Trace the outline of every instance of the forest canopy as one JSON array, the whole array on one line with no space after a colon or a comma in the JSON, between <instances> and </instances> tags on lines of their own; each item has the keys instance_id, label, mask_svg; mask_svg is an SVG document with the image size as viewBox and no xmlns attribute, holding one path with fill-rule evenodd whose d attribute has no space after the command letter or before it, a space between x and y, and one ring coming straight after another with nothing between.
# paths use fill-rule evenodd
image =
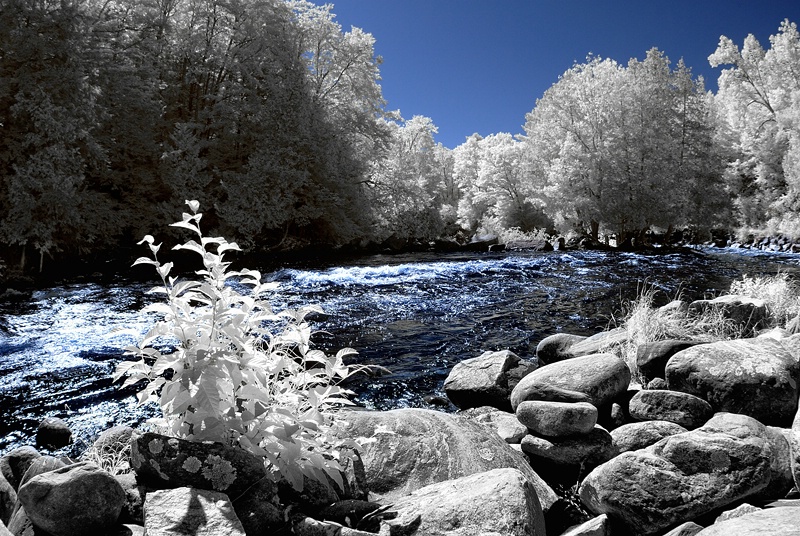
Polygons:
<instances>
[{"instance_id":1,"label":"forest canopy","mask_svg":"<svg viewBox=\"0 0 800 536\"><path fill-rule=\"evenodd\" d=\"M385 103L380 84L381 58L375 55L373 36L358 28L344 30L336 21L332 6L289 0L0 0L0 246L8 266L40 265L52 259L117 253L153 229L164 228L186 198L200 200L210 228L257 252L311 244L340 245L383 241L390 237L424 242L443 237L542 229L633 237L652 229L750 228L800 236L800 38L795 24L784 21L765 49L752 35L740 47L724 36L708 61L723 68L716 95L680 60L674 63L655 47L625 64L593 56L568 68L524 117L524 134L473 135L452 150L436 142L437 127L431 118L416 115L407 120Z\"/></svg>"}]
</instances>

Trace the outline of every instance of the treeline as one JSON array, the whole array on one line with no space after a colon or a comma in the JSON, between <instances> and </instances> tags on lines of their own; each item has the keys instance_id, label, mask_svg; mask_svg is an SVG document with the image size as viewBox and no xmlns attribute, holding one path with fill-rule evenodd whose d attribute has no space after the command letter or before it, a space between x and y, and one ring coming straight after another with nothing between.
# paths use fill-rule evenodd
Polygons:
<instances>
[{"instance_id":1,"label":"treeline","mask_svg":"<svg viewBox=\"0 0 800 536\"><path fill-rule=\"evenodd\" d=\"M444 236L550 229L632 237L652 228L750 227L800 236L800 138L800 39L795 24L784 22L766 50L751 36L741 49L724 37L709 60L724 67L716 95L706 91L703 80L655 49L625 65L593 56L567 70L526 115L524 135L474 135L452 150L435 142L437 128L431 119L417 115L406 121L384 103L373 36L357 28L344 32L330 8L299 0L0 0L0 254L9 266L35 265L55 259L106 254L167 226L188 198L200 200L207 228L257 252L302 244L361 244L394 238L424 241Z\"/></svg>"}]
</instances>

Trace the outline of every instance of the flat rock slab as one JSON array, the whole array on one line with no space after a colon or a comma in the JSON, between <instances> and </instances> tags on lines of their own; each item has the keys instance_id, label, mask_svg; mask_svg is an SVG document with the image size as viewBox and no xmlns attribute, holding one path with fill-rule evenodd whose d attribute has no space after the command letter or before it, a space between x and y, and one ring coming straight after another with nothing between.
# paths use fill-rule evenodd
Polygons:
<instances>
[{"instance_id":1,"label":"flat rock slab","mask_svg":"<svg viewBox=\"0 0 800 536\"><path fill-rule=\"evenodd\" d=\"M751 416L764 424L789 428L797 410L800 378L800 364L781 343L769 338L755 339L743 339L698 345L675 354L669 361L666 368L666 378L669 389L692 394L708 401L715 411L737 413Z\"/></svg>"},{"instance_id":2,"label":"flat rock slab","mask_svg":"<svg viewBox=\"0 0 800 536\"><path fill-rule=\"evenodd\" d=\"M592 471L581 484L579 491L582 502L592 511L598 514L605 513L623 523L636 534L646 535L659 533L672 526L692 519L757 493L768 485L771 477L771 449L765 426L749 416L719 413L699 429L667 437L645 449L623 453Z\"/></svg>"},{"instance_id":3,"label":"flat rock slab","mask_svg":"<svg viewBox=\"0 0 800 536\"><path fill-rule=\"evenodd\" d=\"M766 509L739 517L716 523L698 532L698 536L797 536L800 532L800 508L786 507L779 507Z\"/></svg>"},{"instance_id":4,"label":"flat rock slab","mask_svg":"<svg viewBox=\"0 0 800 536\"><path fill-rule=\"evenodd\" d=\"M545 470L554 463L558 465L593 467L610 459L613 455L613 443L609 432L599 426L594 426L589 433L565 437L547 438L531 435L526 436L521 443L522 450L529 456L532 466L536 469Z\"/></svg>"},{"instance_id":5,"label":"flat rock slab","mask_svg":"<svg viewBox=\"0 0 800 536\"><path fill-rule=\"evenodd\" d=\"M629 413L634 419L642 421L666 421L674 423L688 429L694 429L705 423L713 414L712 407L708 402L697 396L683 392L668 390L643 390L636 393L629 402Z\"/></svg>"},{"instance_id":6,"label":"flat rock slab","mask_svg":"<svg viewBox=\"0 0 800 536\"><path fill-rule=\"evenodd\" d=\"M494 469L509 467L519 469L536 490L543 510L547 511L557 499L556 495L533 470L527 460L493 432L467 418L430 410L409 408L386 411L342 411L336 431L337 436L348 438L364 438L368 440L360 452L372 495L390 502L428 485Z\"/></svg>"},{"instance_id":7,"label":"flat rock slab","mask_svg":"<svg viewBox=\"0 0 800 536\"><path fill-rule=\"evenodd\" d=\"M405 497L393 500L392 510L398 511L398 518L384 522L391 527L416 527L414 534L430 536L460 536L470 534L514 536L545 536L545 522L536 492L521 472L515 469L496 469L426 486Z\"/></svg>"},{"instance_id":8,"label":"flat rock slab","mask_svg":"<svg viewBox=\"0 0 800 536\"><path fill-rule=\"evenodd\" d=\"M209 490L182 487L173 489L155 491L147 494L144 506L144 521L145 533L149 536L245 536L245 532L233 508L231 501L226 494Z\"/></svg>"},{"instance_id":9,"label":"flat rock slab","mask_svg":"<svg viewBox=\"0 0 800 536\"><path fill-rule=\"evenodd\" d=\"M570 391L575 391L585 394L593 405L599 408L608 405L627 390L631 377L630 371L623 360L612 354L593 354L562 361L541 367L522 379L512 392L511 397L512 408L516 411L519 403L528 400L534 400L538 390L553 388Z\"/></svg>"}]
</instances>

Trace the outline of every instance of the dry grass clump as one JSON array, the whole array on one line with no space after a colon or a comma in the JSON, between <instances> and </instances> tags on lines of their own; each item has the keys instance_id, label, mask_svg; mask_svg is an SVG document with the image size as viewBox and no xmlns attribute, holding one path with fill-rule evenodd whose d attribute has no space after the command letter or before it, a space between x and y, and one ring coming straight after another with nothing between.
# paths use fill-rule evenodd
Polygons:
<instances>
[{"instance_id":1,"label":"dry grass clump","mask_svg":"<svg viewBox=\"0 0 800 536\"><path fill-rule=\"evenodd\" d=\"M745 276L741 279L732 283L729 294L740 295L763 300L773 321L773 327L784 327L791 320L800 315L800 287L790 279L787 273L779 273L771 276L757 276L753 277Z\"/></svg>"},{"instance_id":2,"label":"dry grass clump","mask_svg":"<svg viewBox=\"0 0 800 536\"><path fill-rule=\"evenodd\" d=\"M94 463L103 470L113 475L131 473L132 469L130 463L131 452L130 447L130 442L126 440L110 441L105 442L100 446L92 445L81 455L80 460Z\"/></svg>"}]
</instances>

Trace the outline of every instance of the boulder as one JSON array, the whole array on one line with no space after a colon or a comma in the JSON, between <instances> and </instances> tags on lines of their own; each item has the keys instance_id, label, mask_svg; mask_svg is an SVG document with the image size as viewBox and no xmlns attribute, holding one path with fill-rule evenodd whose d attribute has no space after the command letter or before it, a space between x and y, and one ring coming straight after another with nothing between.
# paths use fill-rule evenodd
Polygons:
<instances>
[{"instance_id":1,"label":"boulder","mask_svg":"<svg viewBox=\"0 0 800 536\"><path fill-rule=\"evenodd\" d=\"M0 536L14 536L8 529L5 524L4 522L0 522Z\"/></svg>"},{"instance_id":2,"label":"boulder","mask_svg":"<svg viewBox=\"0 0 800 536\"><path fill-rule=\"evenodd\" d=\"M521 401L535 400L536 393L544 386L545 389L554 388L583 393L589 397L589 401L596 407L610 406L614 399L622 394L627 390L631 377L630 371L623 360L612 354L592 354L555 363L539 368L521 380L511 393L511 402L514 412Z\"/></svg>"},{"instance_id":3,"label":"boulder","mask_svg":"<svg viewBox=\"0 0 800 536\"><path fill-rule=\"evenodd\" d=\"M790 465L796 487L800 490L800 409L799 409L794 419L791 427L787 434L790 447Z\"/></svg>"},{"instance_id":4,"label":"boulder","mask_svg":"<svg viewBox=\"0 0 800 536\"><path fill-rule=\"evenodd\" d=\"M666 379L670 389L695 395L708 401L715 411L738 413L751 416L765 424L783 427L789 427L796 412L800 381L800 364L782 344L772 339L741 339L698 345L677 353L669 361L666 368Z\"/></svg>"},{"instance_id":5,"label":"boulder","mask_svg":"<svg viewBox=\"0 0 800 536\"><path fill-rule=\"evenodd\" d=\"M479 357L464 360L454 366L444 382L444 390L450 400L458 407L462 409L484 406L492 406L505 411L510 410L509 396L511 392L507 372L519 364L520 358L510 350L495 352L485 352Z\"/></svg>"},{"instance_id":6,"label":"boulder","mask_svg":"<svg viewBox=\"0 0 800 536\"><path fill-rule=\"evenodd\" d=\"M625 343L628 339L628 335L627 331L623 326L598 333L572 345L569 351L575 357L585 356L607 352L611 348Z\"/></svg>"},{"instance_id":7,"label":"boulder","mask_svg":"<svg viewBox=\"0 0 800 536\"><path fill-rule=\"evenodd\" d=\"M535 435L550 437L562 437L589 433L594 427L597 422L598 415L597 408L588 402L569 403L544 401L523 401L518 406L516 412L517 419Z\"/></svg>"},{"instance_id":8,"label":"boulder","mask_svg":"<svg viewBox=\"0 0 800 536\"><path fill-rule=\"evenodd\" d=\"M514 450L498 436L481 425L461 416L428 410L407 408L388 411L346 411L341 413L334 432L341 438L363 438L370 440L364 444L361 453L372 498L393 501L427 485L494 469L509 467L519 469L536 490L543 510L547 511L557 499L556 495L533 470L523 456Z\"/></svg>"},{"instance_id":9,"label":"boulder","mask_svg":"<svg viewBox=\"0 0 800 536\"><path fill-rule=\"evenodd\" d=\"M540 364L549 364L574 357L570 352L570 348L575 344L586 339L588 337L564 333L558 333L544 338L538 344L536 350L536 355Z\"/></svg>"},{"instance_id":10,"label":"boulder","mask_svg":"<svg viewBox=\"0 0 800 536\"><path fill-rule=\"evenodd\" d=\"M505 536L545 536L545 522L536 491L523 473L516 469L504 468L474 474L425 486L404 497L394 499L392 509L398 512L397 518L383 522L391 528L415 526L415 534L430 536L459 536L469 534Z\"/></svg>"},{"instance_id":11,"label":"boulder","mask_svg":"<svg viewBox=\"0 0 800 536\"><path fill-rule=\"evenodd\" d=\"M15 505L17 500L17 495L15 490L2 474L0 474L0 522L6 525L9 523Z\"/></svg>"},{"instance_id":12,"label":"boulder","mask_svg":"<svg viewBox=\"0 0 800 536\"><path fill-rule=\"evenodd\" d=\"M65 467L67 464L61 459L48 455L44 455L35 459L23 476L22 480L20 482L20 488L22 486L36 476Z\"/></svg>"},{"instance_id":13,"label":"boulder","mask_svg":"<svg viewBox=\"0 0 800 536\"><path fill-rule=\"evenodd\" d=\"M114 477L120 485L126 495L126 500L121 511L119 520L123 523L128 523L140 525L144 524L143 506L147 491L154 491L154 489L149 489L145 486L139 484L135 473L125 473L116 475Z\"/></svg>"},{"instance_id":14,"label":"boulder","mask_svg":"<svg viewBox=\"0 0 800 536\"><path fill-rule=\"evenodd\" d=\"M769 314L765 302L762 300L745 296L725 295L709 300L699 300L692 302L689 306L689 313L694 314L701 314L709 309L719 312L724 318L731 321L746 334L767 327L769 323Z\"/></svg>"},{"instance_id":15,"label":"boulder","mask_svg":"<svg viewBox=\"0 0 800 536\"><path fill-rule=\"evenodd\" d=\"M771 448L764 425L749 416L721 413L716 415L701 428L667 437L644 449L623 453L593 470L580 485L579 494L583 503L593 512L608 514L638 534L646 535L658 533L672 526L695 518L742 499L752 496L768 486L771 476L770 462Z\"/></svg>"},{"instance_id":16,"label":"boulder","mask_svg":"<svg viewBox=\"0 0 800 536\"><path fill-rule=\"evenodd\" d=\"M181 536L189 534L196 536L245 536L245 532L240 521L235 514L232 503L226 494L209 490L185 487L180 487L175 489L159 490L147 494L144 506L145 533L149 536Z\"/></svg>"},{"instance_id":17,"label":"boulder","mask_svg":"<svg viewBox=\"0 0 800 536\"><path fill-rule=\"evenodd\" d=\"M102 432L93 443L93 448L99 452L116 454L125 450L129 447L131 439L135 431L132 427L124 425L118 425L107 429Z\"/></svg>"},{"instance_id":18,"label":"boulder","mask_svg":"<svg viewBox=\"0 0 800 536\"><path fill-rule=\"evenodd\" d=\"M676 527L665 534L664 536L693 536L702 530L704 530L702 526L690 521L691 522L686 522Z\"/></svg>"},{"instance_id":19,"label":"boulder","mask_svg":"<svg viewBox=\"0 0 800 536\"><path fill-rule=\"evenodd\" d=\"M35 527L43 529L53 536L83 536L87 534L101 534L116 525L125 499L125 494L118 482L111 476L92 463L80 462L35 476L19 488L18 497L27 514Z\"/></svg>"},{"instance_id":20,"label":"boulder","mask_svg":"<svg viewBox=\"0 0 800 536\"><path fill-rule=\"evenodd\" d=\"M741 536L797 536L800 525L800 508L788 507L779 507L761 510L714 524L698 532L696 536L728 536L732 535Z\"/></svg>"},{"instance_id":21,"label":"boulder","mask_svg":"<svg viewBox=\"0 0 800 536\"><path fill-rule=\"evenodd\" d=\"M68 445L71 441L72 437L72 433L65 421L59 418L53 417L46 417L39 424L36 435L36 442L37 446L52 449L58 449Z\"/></svg>"},{"instance_id":22,"label":"boulder","mask_svg":"<svg viewBox=\"0 0 800 536\"><path fill-rule=\"evenodd\" d=\"M791 430L767 426L766 430L772 453L770 468L771 468L771 476L769 485L759 493L753 496L753 500L767 500L785 497L795 486L791 462L792 456L790 445L790 438Z\"/></svg>"},{"instance_id":23,"label":"boulder","mask_svg":"<svg viewBox=\"0 0 800 536\"><path fill-rule=\"evenodd\" d=\"M489 406L485 406L480 408L474 408L458 413L474 421L482 424L497 433L506 443L513 444L518 444L522 439L528 433L528 429L518 420L515 414L502 411Z\"/></svg>"},{"instance_id":24,"label":"boulder","mask_svg":"<svg viewBox=\"0 0 800 536\"><path fill-rule=\"evenodd\" d=\"M686 432L685 428L672 422L653 420L626 424L615 429L610 432L615 451L619 453L642 449L654 444L664 438L681 433Z\"/></svg>"},{"instance_id":25,"label":"boulder","mask_svg":"<svg viewBox=\"0 0 800 536\"><path fill-rule=\"evenodd\" d=\"M579 525L571 527L566 531L561 534L561 536L606 536L610 534L610 530L608 518L605 514L593 518Z\"/></svg>"},{"instance_id":26,"label":"boulder","mask_svg":"<svg viewBox=\"0 0 800 536\"><path fill-rule=\"evenodd\" d=\"M0 471L12 487L17 491L21 479L34 460L34 459L42 455L34 448L29 446L25 446L16 448L0 457Z\"/></svg>"},{"instance_id":27,"label":"boulder","mask_svg":"<svg viewBox=\"0 0 800 536\"><path fill-rule=\"evenodd\" d=\"M669 389L665 379L656 377L652 379L646 384L645 389L650 390L664 390Z\"/></svg>"},{"instance_id":28,"label":"boulder","mask_svg":"<svg viewBox=\"0 0 800 536\"><path fill-rule=\"evenodd\" d=\"M759 511L762 509L747 503L744 503L731 510L727 510L723 512L715 519L714 523L717 523L732 519L755 512Z\"/></svg>"},{"instance_id":29,"label":"boulder","mask_svg":"<svg viewBox=\"0 0 800 536\"><path fill-rule=\"evenodd\" d=\"M652 342L642 344L637 347L636 366L641 378L643 385L656 378L664 378L666 365L669 359L676 353L691 347L697 344L696 342L677 340L664 340L660 341Z\"/></svg>"},{"instance_id":30,"label":"boulder","mask_svg":"<svg viewBox=\"0 0 800 536\"><path fill-rule=\"evenodd\" d=\"M559 466L581 466L585 468L589 468L605 462L613 457L613 443L610 434L603 428L595 425L589 433L567 437L545 438L532 435L527 435L521 442L522 450L528 455L531 464L537 472L546 473L548 468L555 464ZM553 468L558 472L558 468Z\"/></svg>"},{"instance_id":31,"label":"boulder","mask_svg":"<svg viewBox=\"0 0 800 536\"><path fill-rule=\"evenodd\" d=\"M131 463L140 483L156 488L190 487L224 492L237 497L266 476L267 472L262 460L240 448L230 447L221 443L209 442L195 442L149 432L134 434L131 440Z\"/></svg>"},{"instance_id":32,"label":"boulder","mask_svg":"<svg viewBox=\"0 0 800 536\"><path fill-rule=\"evenodd\" d=\"M701 398L687 393L668 390L643 390L636 393L629 402L629 413L632 418L641 421L666 421L674 423L688 429L693 429L702 425L714 414L710 404Z\"/></svg>"}]
</instances>

